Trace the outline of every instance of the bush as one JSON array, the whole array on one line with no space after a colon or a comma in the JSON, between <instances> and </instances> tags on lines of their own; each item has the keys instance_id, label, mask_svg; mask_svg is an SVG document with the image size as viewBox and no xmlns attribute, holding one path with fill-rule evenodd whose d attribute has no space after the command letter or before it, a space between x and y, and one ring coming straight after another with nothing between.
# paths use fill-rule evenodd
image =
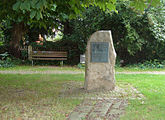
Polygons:
<instances>
[{"instance_id":1,"label":"bush","mask_svg":"<svg viewBox=\"0 0 165 120\"><path fill-rule=\"evenodd\" d=\"M9 58L5 59L7 60L0 60L0 67L6 68L10 67L14 67L16 65L13 64L11 59Z\"/></svg>"},{"instance_id":2,"label":"bush","mask_svg":"<svg viewBox=\"0 0 165 120\"><path fill-rule=\"evenodd\" d=\"M127 4L122 3L118 3L117 10L118 8L119 12L117 15L115 12L110 14L110 13L102 11L97 7L91 7L87 8L85 12L80 16L76 19L72 20L68 23L72 26L72 33L70 34L64 35L64 36L63 40L68 42L68 44L73 44L71 45L77 46L77 50L79 54L84 54L86 47L87 41L91 35L95 32L99 30L111 30L112 32L113 40L116 52L120 59L125 60L123 61L128 61L129 57L129 61L133 61L137 60L137 56L139 61L140 61L141 57L143 60L145 56L146 58L146 55L140 57L136 54L141 51L144 45L147 41L147 37L146 39L147 34L149 34L148 28L147 17L144 16L137 13L127 6Z\"/></svg>"},{"instance_id":3,"label":"bush","mask_svg":"<svg viewBox=\"0 0 165 120\"><path fill-rule=\"evenodd\" d=\"M139 13L131 9L127 3L128 2L117 2L117 6L118 14L114 12L108 13L110 12L100 10L98 7L90 7L85 10L85 12L83 12L81 16L77 17L77 19L71 20L69 22L69 26L71 26L72 30L70 34L65 34L63 40L67 42L69 46L70 44L73 45L77 47L78 48L72 51L76 50L75 54L82 54L85 52L86 48L87 40L89 39L90 35L99 30L111 30L114 44L117 55L120 59L125 61L126 64L132 64L148 60L161 59L161 60L165 59L165 38L164 33L165 29L164 24L165 24L164 20L165 12L164 14L165 7L161 6L160 8L150 9L146 10L144 14Z\"/></svg>"},{"instance_id":4,"label":"bush","mask_svg":"<svg viewBox=\"0 0 165 120\"><path fill-rule=\"evenodd\" d=\"M80 69L84 69L85 68L85 64L82 64L80 63L76 66Z\"/></svg>"},{"instance_id":5,"label":"bush","mask_svg":"<svg viewBox=\"0 0 165 120\"><path fill-rule=\"evenodd\" d=\"M151 69L158 68L164 68L165 66L165 61L161 61L156 59L152 60L146 61L145 62L137 64L136 66L142 69L147 69L147 68Z\"/></svg>"},{"instance_id":6,"label":"bush","mask_svg":"<svg viewBox=\"0 0 165 120\"><path fill-rule=\"evenodd\" d=\"M19 59L14 58L8 54L8 52L4 52L6 53L0 54L0 59L1 57L0 62L0 67L6 68L10 67L14 67L15 65L19 65L23 62Z\"/></svg>"},{"instance_id":7,"label":"bush","mask_svg":"<svg viewBox=\"0 0 165 120\"><path fill-rule=\"evenodd\" d=\"M2 54L0 54L1 59L0 62L0 67L5 67L5 68L9 67L13 67L14 66L10 58L8 56L10 55L6 52Z\"/></svg>"}]
</instances>

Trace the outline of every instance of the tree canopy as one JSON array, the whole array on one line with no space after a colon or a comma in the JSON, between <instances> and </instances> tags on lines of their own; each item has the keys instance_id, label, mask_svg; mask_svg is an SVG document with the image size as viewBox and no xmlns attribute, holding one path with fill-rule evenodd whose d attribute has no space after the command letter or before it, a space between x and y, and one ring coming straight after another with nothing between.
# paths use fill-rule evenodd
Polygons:
<instances>
[{"instance_id":1,"label":"tree canopy","mask_svg":"<svg viewBox=\"0 0 165 120\"><path fill-rule=\"evenodd\" d=\"M44 19L45 17L49 17L49 15L54 14L54 17L55 15L57 19L65 19L74 17L76 14L80 14L80 11L84 10L84 8L93 5L97 6L103 10L116 11L116 1L118 0L3 0L0 4L1 11L0 12L0 18L1 20L7 18L13 19L18 22L25 21L23 22L27 21L30 25L31 22L35 22L38 20ZM155 6L160 3L160 0L121 0L124 1L129 1L130 5L138 10L142 11L150 6ZM41 24L42 26L42 21Z\"/></svg>"},{"instance_id":2,"label":"tree canopy","mask_svg":"<svg viewBox=\"0 0 165 120\"><path fill-rule=\"evenodd\" d=\"M165 26L165 12L165 8L163 4L160 6L155 8L151 7L142 14L137 12L128 6L128 2L118 2L116 6L118 13L113 12L110 14L105 11L100 10L100 8L96 7L90 7L85 10L82 14L82 16L79 16L75 19L69 21L69 24L72 29L71 33L67 35L64 35L63 40L64 43L65 41L66 46L76 46L76 48L73 57L78 53L84 54L83 53L85 52L86 48L86 44L89 37L93 32L100 30L111 30L112 32L113 40L116 52L117 52L118 58L130 63L142 62L146 60L152 60L156 59L163 60L165 59L165 38L164 33L165 29L164 24ZM73 55L73 50L72 53Z\"/></svg>"},{"instance_id":3,"label":"tree canopy","mask_svg":"<svg viewBox=\"0 0 165 120\"><path fill-rule=\"evenodd\" d=\"M61 23L61 21L65 21L69 19L74 18L79 14L81 15L82 11L89 7L90 6L95 6L106 12L110 13L112 11L118 12L116 9L116 5L117 1L126 1L129 3L128 6L135 11L143 11L151 6L155 6L159 4L161 0L4 0L0 2L0 9L1 7L0 16L0 30L2 25L1 26L3 20L9 21L11 27L10 29L11 37L10 44L11 48L11 52L12 54L12 51L14 56L18 57L20 56L19 54L20 42L25 35L29 29L35 26L39 27L44 28L47 30L51 28L52 27L58 27Z\"/></svg>"}]
</instances>

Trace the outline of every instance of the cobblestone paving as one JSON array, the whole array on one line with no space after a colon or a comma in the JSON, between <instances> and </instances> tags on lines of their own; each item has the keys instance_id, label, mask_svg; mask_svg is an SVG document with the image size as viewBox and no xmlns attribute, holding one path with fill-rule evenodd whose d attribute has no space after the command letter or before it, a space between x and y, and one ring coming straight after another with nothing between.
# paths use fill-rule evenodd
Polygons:
<instances>
[{"instance_id":1,"label":"cobblestone paving","mask_svg":"<svg viewBox=\"0 0 165 120\"><path fill-rule=\"evenodd\" d=\"M108 99L104 100L104 99L102 100L93 101L89 100L85 100L82 104L75 108L75 109L70 115L67 119L68 120L114 120L119 119L120 115L122 115L124 113L124 109L127 104L127 100L119 99L112 99L106 100Z\"/></svg>"},{"instance_id":2,"label":"cobblestone paving","mask_svg":"<svg viewBox=\"0 0 165 120\"><path fill-rule=\"evenodd\" d=\"M124 114L125 109L127 105L128 100L131 99L140 99L143 101L145 98L137 89L133 87L129 84L124 84L116 87L114 91L106 91L102 90L94 91L89 92L83 89L83 83L81 82L77 82L77 83L75 81L68 83L64 84L64 85L59 97L65 98L75 99L79 99L83 100L82 104L81 104L74 109L73 112L72 111L67 119L68 120L118 120L122 114Z\"/></svg>"}]
</instances>

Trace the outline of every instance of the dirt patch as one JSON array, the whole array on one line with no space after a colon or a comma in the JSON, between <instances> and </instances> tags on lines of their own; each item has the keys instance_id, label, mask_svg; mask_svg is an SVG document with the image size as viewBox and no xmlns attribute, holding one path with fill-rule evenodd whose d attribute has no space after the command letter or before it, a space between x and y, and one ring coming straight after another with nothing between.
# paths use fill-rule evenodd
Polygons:
<instances>
[{"instance_id":1,"label":"dirt patch","mask_svg":"<svg viewBox=\"0 0 165 120\"><path fill-rule=\"evenodd\" d=\"M62 89L60 93L60 97L66 98L65 97L73 99L97 99L95 100L100 99L113 99L117 98L128 99L134 99L138 98L139 99L143 99L144 97L138 90L129 84L121 84L120 86L116 86L114 91L108 91L101 89L100 89L96 91L90 91L90 92L85 90L83 87L83 82L79 82L71 81L69 82L64 84Z\"/></svg>"},{"instance_id":2,"label":"dirt patch","mask_svg":"<svg viewBox=\"0 0 165 120\"><path fill-rule=\"evenodd\" d=\"M0 71L0 74L85 74L85 72L83 71L78 71L64 70L59 71L61 70L53 70L39 71L35 70L37 71L32 71L28 70L24 71L26 70L18 70L14 71L10 70L7 71L7 70L4 71ZM142 72L116 72L116 74L156 74L165 75L165 72L163 71L144 71Z\"/></svg>"},{"instance_id":3,"label":"dirt patch","mask_svg":"<svg viewBox=\"0 0 165 120\"><path fill-rule=\"evenodd\" d=\"M0 71L0 74L84 74L84 72L78 71L53 71L55 70L47 71L24 71L20 70L22 71Z\"/></svg>"}]
</instances>

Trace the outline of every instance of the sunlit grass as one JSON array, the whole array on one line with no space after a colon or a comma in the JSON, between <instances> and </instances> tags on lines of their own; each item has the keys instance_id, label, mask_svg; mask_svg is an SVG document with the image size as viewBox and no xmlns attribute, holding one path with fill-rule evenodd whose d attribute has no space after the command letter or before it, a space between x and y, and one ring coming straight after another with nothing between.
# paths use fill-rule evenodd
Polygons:
<instances>
[{"instance_id":1,"label":"sunlit grass","mask_svg":"<svg viewBox=\"0 0 165 120\"><path fill-rule=\"evenodd\" d=\"M55 70L62 71L82 71L85 69L80 69L77 67L63 66L65 67L53 66L14 66L16 67L4 68L0 68L1 71L8 71L6 70L15 71L51 71Z\"/></svg>"},{"instance_id":2,"label":"sunlit grass","mask_svg":"<svg viewBox=\"0 0 165 120\"><path fill-rule=\"evenodd\" d=\"M26 74L22 75L18 74L0 74L0 119L9 119L26 118L30 119L31 118L46 119L65 120L68 115L77 105L81 103L81 100L75 99L63 98L59 97L60 92L63 88L64 84L70 81L77 82L77 81L83 83L85 78L83 74L78 74L74 75L68 74L62 74L58 75L54 74L30 74L32 75ZM138 74L132 74L128 75L124 74L116 74L116 78L117 84L121 86L126 84L130 84L133 86L145 96L145 99L139 100L138 99L134 100L129 100L129 104L126 110L126 114L120 119L125 120L164 120L165 116L165 75ZM63 71L67 70L72 71L84 71L83 69L79 69L75 67L49 67L33 66L35 67L29 66L18 66L13 68L3 69L4 70L14 70L12 71L23 70L25 71L30 70L41 71L56 70ZM129 71L134 71L133 68L117 68L116 71L122 71L120 72Z\"/></svg>"},{"instance_id":3,"label":"sunlit grass","mask_svg":"<svg viewBox=\"0 0 165 120\"><path fill-rule=\"evenodd\" d=\"M116 69L116 72L141 72L145 71L143 72L148 71L164 71L165 73L165 68L155 68L151 69L153 68L149 68L141 69L142 68L131 66L133 67L118 67L114 68Z\"/></svg>"},{"instance_id":4,"label":"sunlit grass","mask_svg":"<svg viewBox=\"0 0 165 120\"><path fill-rule=\"evenodd\" d=\"M51 71L55 70L66 71L83 71L81 72L85 71L85 68L78 68L78 66L62 66L64 67L56 66L38 66L40 65L32 66L26 66L22 65L24 66L18 66L7 68L0 68L0 71L6 71L10 70L11 71ZM165 73L165 68L153 68L155 69L150 68L142 69L138 67L115 67L115 71L118 72L141 72L145 71L143 72L150 71L164 71Z\"/></svg>"},{"instance_id":5,"label":"sunlit grass","mask_svg":"<svg viewBox=\"0 0 165 120\"><path fill-rule=\"evenodd\" d=\"M126 114L122 119L126 120L130 119L128 120L164 120L165 116L165 75L148 75L144 74L138 75L129 75L119 74L121 75L116 75L117 81L120 82L126 83L130 83L140 91L146 98L145 100L137 100L129 101L129 106L128 106Z\"/></svg>"}]
</instances>

